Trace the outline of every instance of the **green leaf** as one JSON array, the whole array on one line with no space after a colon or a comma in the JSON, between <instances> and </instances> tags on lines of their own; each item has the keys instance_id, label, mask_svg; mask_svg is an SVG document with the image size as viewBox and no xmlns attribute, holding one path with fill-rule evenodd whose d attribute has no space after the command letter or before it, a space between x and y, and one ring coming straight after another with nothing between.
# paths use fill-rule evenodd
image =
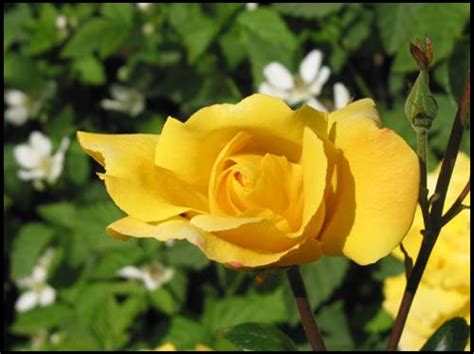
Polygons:
<instances>
[{"instance_id":1,"label":"green leaf","mask_svg":"<svg viewBox=\"0 0 474 354\"><path fill-rule=\"evenodd\" d=\"M402 261L395 257L391 255L385 257L380 260L374 265L375 269L372 273L372 277L376 280L382 282L388 277L398 275L404 273L404 266Z\"/></svg>"},{"instance_id":2,"label":"green leaf","mask_svg":"<svg viewBox=\"0 0 474 354\"><path fill-rule=\"evenodd\" d=\"M259 294L249 294L245 296L237 296L229 297L219 300L208 300L205 306L205 310L203 318L203 323L207 325L211 330L215 331L219 329L235 326L246 322L275 323L285 322L287 319L287 310L285 306L283 289L281 288L271 293Z\"/></svg>"},{"instance_id":3,"label":"green leaf","mask_svg":"<svg viewBox=\"0 0 474 354\"><path fill-rule=\"evenodd\" d=\"M163 127L165 121L163 117L159 115L154 115L149 119L147 120L142 123L138 124L137 131L140 133L159 134L161 131Z\"/></svg>"},{"instance_id":4,"label":"green leaf","mask_svg":"<svg viewBox=\"0 0 474 354\"><path fill-rule=\"evenodd\" d=\"M103 349L98 340L97 336L93 333L91 329L81 326L75 321L71 321L63 327L64 338L55 348L55 350L60 351L97 351Z\"/></svg>"},{"instance_id":5,"label":"green leaf","mask_svg":"<svg viewBox=\"0 0 474 354\"><path fill-rule=\"evenodd\" d=\"M231 69L235 69L245 58L246 51L244 46L241 40L241 35L237 26L233 26L229 31L219 37L219 45L226 61L230 68Z\"/></svg>"},{"instance_id":6,"label":"green leaf","mask_svg":"<svg viewBox=\"0 0 474 354\"><path fill-rule=\"evenodd\" d=\"M109 30L110 24L108 20L101 18L92 18L83 24L61 51L61 56L65 58L81 58L90 55L94 50L98 48L104 33Z\"/></svg>"},{"instance_id":7,"label":"green leaf","mask_svg":"<svg viewBox=\"0 0 474 354\"><path fill-rule=\"evenodd\" d=\"M26 31L27 26L30 22L32 17L31 11L29 5L24 3L19 3L12 9L4 13L4 52L6 52L13 43L22 42L31 38L27 30Z\"/></svg>"},{"instance_id":8,"label":"green leaf","mask_svg":"<svg viewBox=\"0 0 474 354\"><path fill-rule=\"evenodd\" d=\"M181 316L176 316L172 318L170 326L165 336L160 341L162 344L167 343L172 343L180 350L193 350L197 344L208 344L211 342L212 338L207 329L200 323Z\"/></svg>"},{"instance_id":9,"label":"green leaf","mask_svg":"<svg viewBox=\"0 0 474 354\"><path fill-rule=\"evenodd\" d=\"M88 181L90 173L91 166L90 165L89 159L85 152L83 151L78 142L74 139L71 144L66 154L65 163L65 172L68 177L74 185L78 186L82 186Z\"/></svg>"},{"instance_id":10,"label":"green leaf","mask_svg":"<svg viewBox=\"0 0 474 354\"><path fill-rule=\"evenodd\" d=\"M176 313L178 308L177 303L173 296L166 288L160 288L152 292L149 292L148 296L151 304L156 310L170 316Z\"/></svg>"},{"instance_id":11,"label":"green leaf","mask_svg":"<svg viewBox=\"0 0 474 354\"><path fill-rule=\"evenodd\" d=\"M284 333L272 325L253 323L245 323L223 331L222 335L233 343L238 350L249 351L264 351L268 350L281 351L296 351L296 347L290 338Z\"/></svg>"},{"instance_id":12,"label":"green leaf","mask_svg":"<svg viewBox=\"0 0 474 354\"><path fill-rule=\"evenodd\" d=\"M278 61L287 67L291 71L293 67L293 60L298 45L297 40L293 33L289 30L282 18L276 13L270 10L260 8L252 12L247 11L242 13L237 20L242 28L241 34L243 43L245 47L252 66L252 73L255 90L263 80L263 68L271 62Z\"/></svg>"},{"instance_id":13,"label":"green leaf","mask_svg":"<svg viewBox=\"0 0 474 354\"><path fill-rule=\"evenodd\" d=\"M39 93L44 88L46 84L42 77L42 76L38 67L38 63L27 57L17 54L11 53L7 53L4 58L4 76L5 84L12 87L28 92L32 92Z\"/></svg>"},{"instance_id":14,"label":"green leaf","mask_svg":"<svg viewBox=\"0 0 474 354\"><path fill-rule=\"evenodd\" d=\"M468 35L463 37L457 42L455 46L452 54L449 60L448 68L449 82L450 91L454 97L456 104L460 101L464 88L466 82L467 74L470 70L470 35Z\"/></svg>"},{"instance_id":15,"label":"green leaf","mask_svg":"<svg viewBox=\"0 0 474 354\"><path fill-rule=\"evenodd\" d=\"M75 224L76 218L76 208L74 204L69 202L61 202L57 203L53 203L40 205L36 208L41 217L52 224L68 228L73 228Z\"/></svg>"},{"instance_id":16,"label":"green leaf","mask_svg":"<svg viewBox=\"0 0 474 354\"><path fill-rule=\"evenodd\" d=\"M370 333L378 333L386 331L390 329L394 323L394 319L392 315L391 315L382 308L380 308L376 313L374 317L364 326L364 330Z\"/></svg>"},{"instance_id":17,"label":"green leaf","mask_svg":"<svg viewBox=\"0 0 474 354\"><path fill-rule=\"evenodd\" d=\"M218 24L210 18L205 15L202 10L200 4L192 3L193 4L174 3L169 6L169 20L171 25L181 37L188 53L188 63L193 64L202 53L206 50L213 40L218 32L219 28Z\"/></svg>"},{"instance_id":18,"label":"green leaf","mask_svg":"<svg viewBox=\"0 0 474 354\"><path fill-rule=\"evenodd\" d=\"M327 257L323 257L316 262L301 266L301 273L306 286L311 307L314 310L326 300L341 283L349 266L348 262L345 258ZM290 288L286 282L285 287L285 302L288 310L290 323L295 324L300 320L294 299Z\"/></svg>"},{"instance_id":19,"label":"green leaf","mask_svg":"<svg viewBox=\"0 0 474 354\"><path fill-rule=\"evenodd\" d=\"M101 62L91 55L79 58L75 60L71 68L78 73L79 77L79 81L85 84L96 85L101 85L105 83L106 79L104 68Z\"/></svg>"},{"instance_id":20,"label":"green leaf","mask_svg":"<svg viewBox=\"0 0 474 354\"><path fill-rule=\"evenodd\" d=\"M342 3L312 3L314 4L306 3L278 3L271 6L284 15L308 19L322 19L330 15L338 12L346 4Z\"/></svg>"},{"instance_id":21,"label":"green leaf","mask_svg":"<svg viewBox=\"0 0 474 354\"><path fill-rule=\"evenodd\" d=\"M72 242L70 242L70 254L67 258L70 265L75 266L79 265L94 254L99 254L109 252L121 248L133 247L135 240L124 241L116 240L108 236L105 231L106 226L120 218L124 215L112 202L108 201L103 202L99 201L92 205L84 206L78 210L76 223L75 227L72 231Z\"/></svg>"},{"instance_id":22,"label":"green leaf","mask_svg":"<svg viewBox=\"0 0 474 354\"><path fill-rule=\"evenodd\" d=\"M424 4L411 3L409 4L385 3L375 4L376 20L377 27L380 34L382 44L387 53L391 55L395 54L398 50L408 50L408 47L401 47L406 44L415 26L417 19L417 13Z\"/></svg>"},{"instance_id":23,"label":"green leaf","mask_svg":"<svg viewBox=\"0 0 474 354\"><path fill-rule=\"evenodd\" d=\"M128 29L132 26L133 22L133 13L134 11L133 4L127 3L104 3L102 6L101 11L104 16L105 17L115 22L120 23Z\"/></svg>"},{"instance_id":24,"label":"green leaf","mask_svg":"<svg viewBox=\"0 0 474 354\"><path fill-rule=\"evenodd\" d=\"M55 304L47 307L38 307L26 312L22 312L18 314L15 322L11 328L12 333L25 335L32 334L39 330L46 330L68 322L74 320L74 312L70 307L59 304Z\"/></svg>"},{"instance_id":25,"label":"green leaf","mask_svg":"<svg viewBox=\"0 0 474 354\"><path fill-rule=\"evenodd\" d=\"M56 27L55 22L58 15L58 12L56 8L53 4L45 3L47 4L41 4L39 8L39 17L36 21L32 22L32 26L30 26L31 37L27 51L29 54L36 55L41 54L49 50L58 44L60 39L60 33Z\"/></svg>"},{"instance_id":26,"label":"green leaf","mask_svg":"<svg viewBox=\"0 0 474 354\"><path fill-rule=\"evenodd\" d=\"M65 105L62 110L58 113L49 118L48 123L46 129L47 134L52 140L59 141L66 136L70 136L75 133L77 129L74 123L74 111L71 105Z\"/></svg>"},{"instance_id":27,"label":"green leaf","mask_svg":"<svg viewBox=\"0 0 474 354\"><path fill-rule=\"evenodd\" d=\"M469 18L470 10L470 5L466 3L450 3L448 4L434 3L424 4L417 12L415 24L409 36L409 41L413 42L418 38L424 38L425 34L429 35L433 43L434 63L435 64L449 56L457 39L461 34ZM408 40L402 45L395 59L392 68L393 72L405 72L417 70L417 66L410 54L408 48Z\"/></svg>"},{"instance_id":28,"label":"green leaf","mask_svg":"<svg viewBox=\"0 0 474 354\"><path fill-rule=\"evenodd\" d=\"M33 268L42 252L49 243L53 236L53 230L45 225L38 223L29 223L22 227L19 233L14 239L13 244L11 258L11 278L16 279L28 275L32 272Z\"/></svg>"},{"instance_id":29,"label":"green leaf","mask_svg":"<svg viewBox=\"0 0 474 354\"><path fill-rule=\"evenodd\" d=\"M244 11L238 18L238 23L246 30L259 37L265 41L277 44L278 43L283 47L294 49L297 45L296 36L290 31L285 22L278 14L268 9L259 8L254 11Z\"/></svg>"},{"instance_id":30,"label":"green leaf","mask_svg":"<svg viewBox=\"0 0 474 354\"><path fill-rule=\"evenodd\" d=\"M447 321L441 325L427 341L419 351L464 351L468 341L470 331L465 319L457 317Z\"/></svg>"},{"instance_id":31,"label":"green leaf","mask_svg":"<svg viewBox=\"0 0 474 354\"><path fill-rule=\"evenodd\" d=\"M128 38L130 28L120 20L113 20L109 18L92 18L83 24L63 49L60 55L65 58L82 58L91 55L94 51L98 50L101 58L106 58L120 49Z\"/></svg>"},{"instance_id":32,"label":"green leaf","mask_svg":"<svg viewBox=\"0 0 474 354\"><path fill-rule=\"evenodd\" d=\"M322 308L321 313L317 314L316 318L326 345L329 350L352 350L354 347L354 342L352 338L348 324L348 320L345 313L342 300Z\"/></svg>"},{"instance_id":33,"label":"green leaf","mask_svg":"<svg viewBox=\"0 0 474 354\"><path fill-rule=\"evenodd\" d=\"M194 270L200 270L206 267L209 263L208 259L198 248L186 241L182 240L175 240L172 246L166 249L167 262L170 266L181 267L185 267L190 268Z\"/></svg>"},{"instance_id":34,"label":"green leaf","mask_svg":"<svg viewBox=\"0 0 474 354\"><path fill-rule=\"evenodd\" d=\"M125 247L113 251L104 255L98 260L98 264L91 270L90 277L100 279L115 278L119 269L123 267L138 263L142 258L144 254L143 250L138 247Z\"/></svg>"}]
</instances>

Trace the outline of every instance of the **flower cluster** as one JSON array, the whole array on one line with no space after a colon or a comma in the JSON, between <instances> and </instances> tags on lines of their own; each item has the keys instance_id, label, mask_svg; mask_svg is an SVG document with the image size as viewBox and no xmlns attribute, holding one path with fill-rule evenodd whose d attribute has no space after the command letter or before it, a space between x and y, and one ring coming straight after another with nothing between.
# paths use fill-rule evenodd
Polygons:
<instances>
[{"instance_id":1,"label":"flower cluster","mask_svg":"<svg viewBox=\"0 0 474 354\"><path fill-rule=\"evenodd\" d=\"M327 112L329 109L316 98L321 94L324 85L329 79L331 72L329 66L322 66L323 53L319 50L312 50L303 60L299 67L299 74L294 76L289 72L287 68L278 62L272 62L265 66L263 73L267 81L260 84L259 88L259 92L281 98L291 105L295 105L303 102L320 111ZM342 83L338 82L333 85L334 97L334 109L341 109L349 103L351 98L348 90Z\"/></svg>"},{"instance_id":2,"label":"flower cluster","mask_svg":"<svg viewBox=\"0 0 474 354\"><path fill-rule=\"evenodd\" d=\"M464 317L470 324L470 210L464 210L443 227L437 240L424 273L407 320L399 345L401 350L419 350L426 341L442 323L454 317ZM445 205L449 208L461 191L469 177L470 171L470 158L461 152L457 158ZM387 278L384 286L385 300L383 306L391 314L395 317L406 281L404 274ZM412 227L404 240L403 244L412 258L416 257L422 238L420 231L424 228L421 211L418 207ZM440 165L428 178L428 189L433 192L440 169ZM398 250L393 254L403 260L403 254ZM469 204L469 196L466 196L465 203Z\"/></svg>"}]
</instances>

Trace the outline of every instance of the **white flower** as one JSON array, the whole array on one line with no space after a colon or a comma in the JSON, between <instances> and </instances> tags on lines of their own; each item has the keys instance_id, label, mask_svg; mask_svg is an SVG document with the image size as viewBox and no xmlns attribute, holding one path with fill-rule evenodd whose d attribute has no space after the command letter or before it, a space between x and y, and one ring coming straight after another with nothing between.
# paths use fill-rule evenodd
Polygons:
<instances>
[{"instance_id":1,"label":"white flower","mask_svg":"<svg viewBox=\"0 0 474 354\"><path fill-rule=\"evenodd\" d=\"M174 269L170 268L165 268L160 262L154 262L146 266L143 266L139 268L134 266L127 266L122 268L118 271L118 275L127 279L132 279L139 280L143 282L147 290L152 291L160 288L164 284L170 281L174 274Z\"/></svg>"},{"instance_id":2,"label":"white flower","mask_svg":"<svg viewBox=\"0 0 474 354\"><path fill-rule=\"evenodd\" d=\"M39 189L43 189L43 180L45 180L50 184L54 184L63 170L64 158L65 153L71 140L67 137L63 138L59 148L56 153L52 156L52 148L51 141L39 131L34 131L30 134L28 143L21 144L15 147L13 152L16 160L22 169L18 170L18 177L22 180L27 181L32 180L35 187Z\"/></svg>"},{"instance_id":3,"label":"white flower","mask_svg":"<svg viewBox=\"0 0 474 354\"><path fill-rule=\"evenodd\" d=\"M303 102L320 111L328 111L327 107L325 106L316 99L321 93L323 87L329 78L331 73L329 67L325 66L321 66L322 62L322 52L318 50L312 50L303 60L300 65L298 75L292 76L288 69L280 63L276 62L272 62L264 67L263 73L267 81L260 84L258 92L278 97L293 105ZM337 82L334 87L336 109L344 107L349 102L350 98L349 93L343 84Z\"/></svg>"},{"instance_id":4,"label":"white flower","mask_svg":"<svg viewBox=\"0 0 474 354\"><path fill-rule=\"evenodd\" d=\"M45 253L38 261L31 275L21 278L16 281L18 287L29 289L20 295L15 304L15 309L19 312L24 312L39 306L46 306L55 302L56 296L56 290L46 283L48 269L54 254L54 249L48 248Z\"/></svg>"},{"instance_id":5,"label":"white flower","mask_svg":"<svg viewBox=\"0 0 474 354\"><path fill-rule=\"evenodd\" d=\"M151 35L155 31L155 27L154 26L151 22L148 22L143 25L142 30L143 34L147 36Z\"/></svg>"},{"instance_id":6,"label":"white flower","mask_svg":"<svg viewBox=\"0 0 474 354\"><path fill-rule=\"evenodd\" d=\"M258 3L246 3L246 9L249 11L253 11L257 9L258 7Z\"/></svg>"},{"instance_id":7,"label":"white flower","mask_svg":"<svg viewBox=\"0 0 474 354\"><path fill-rule=\"evenodd\" d=\"M36 114L40 107L40 102L34 99L21 91L13 89L9 89L4 91L4 100L8 107L4 114L5 120L12 124L16 126L20 126L24 124L30 116Z\"/></svg>"},{"instance_id":8,"label":"white flower","mask_svg":"<svg viewBox=\"0 0 474 354\"><path fill-rule=\"evenodd\" d=\"M66 28L68 23L67 18L65 15L61 14L56 17L55 24L56 28L57 28L60 30L62 30Z\"/></svg>"},{"instance_id":9,"label":"white flower","mask_svg":"<svg viewBox=\"0 0 474 354\"><path fill-rule=\"evenodd\" d=\"M138 115L144 110L145 106L145 99L143 95L138 91L134 89L119 85L115 84L111 86L110 92L113 99L105 99L101 101L101 105L103 109L117 111L122 112L128 114L133 117Z\"/></svg>"},{"instance_id":10,"label":"white flower","mask_svg":"<svg viewBox=\"0 0 474 354\"><path fill-rule=\"evenodd\" d=\"M137 3L137 5L138 9L142 11L146 11L153 3Z\"/></svg>"}]
</instances>

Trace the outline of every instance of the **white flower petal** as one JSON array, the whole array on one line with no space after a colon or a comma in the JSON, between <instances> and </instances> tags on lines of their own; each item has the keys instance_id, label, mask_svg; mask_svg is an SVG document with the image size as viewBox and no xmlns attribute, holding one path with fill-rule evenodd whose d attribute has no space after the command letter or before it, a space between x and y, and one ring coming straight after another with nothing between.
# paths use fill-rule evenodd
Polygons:
<instances>
[{"instance_id":1,"label":"white flower petal","mask_svg":"<svg viewBox=\"0 0 474 354\"><path fill-rule=\"evenodd\" d=\"M30 169L35 168L39 165L41 161L41 157L39 153L31 148L30 145L24 144L19 145L15 146L13 152L15 159L20 166L24 168Z\"/></svg>"},{"instance_id":2,"label":"white flower petal","mask_svg":"<svg viewBox=\"0 0 474 354\"><path fill-rule=\"evenodd\" d=\"M319 50L312 50L304 59L301 63L299 69L299 73L304 82L308 84L312 83L316 78L321 66L322 60L322 52Z\"/></svg>"},{"instance_id":3,"label":"white flower petal","mask_svg":"<svg viewBox=\"0 0 474 354\"><path fill-rule=\"evenodd\" d=\"M257 9L258 7L258 3L246 3L246 9L249 11L253 11Z\"/></svg>"},{"instance_id":4,"label":"white flower petal","mask_svg":"<svg viewBox=\"0 0 474 354\"><path fill-rule=\"evenodd\" d=\"M52 145L50 139L38 131L33 131L30 135L29 139L30 145L30 146L42 156L50 156L52 152Z\"/></svg>"},{"instance_id":5,"label":"white flower petal","mask_svg":"<svg viewBox=\"0 0 474 354\"><path fill-rule=\"evenodd\" d=\"M26 107L22 106L16 106L6 110L4 114L4 117L6 121L16 126L20 126L24 124L28 119L28 110Z\"/></svg>"},{"instance_id":6,"label":"white flower petal","mask_svg":"<svg viewBox=\"0 0 474 354\"><path fill-rule=\"evenodd\" d=\"M270 84L275 87L279 89L288 90L294 88L294 81L292 76L290 72L281 64L277 62L272 62L264 67L263 72L265 77Z\"/></svg>"},{"instance_id":7,"label":"white flower petal","mask_svg":"<svg viewBox=\"0 0 474 354\"><path fill-rule=\"evenodd\" d=\"M19 170L17 175L19 179L25 181L34 180L38 180L46 178L47 175L45 170L43 169L34 169L32 170Z\"/></svg>"},{"instance_id":8,"label":"white flower petal","mask_svg":"<svg viewBox=\"0 0 474 354\"><path fill-rule=\"evenodd\" d=\"M310 91L313 95L318 96L321 92L322 88L329 78L331 73L329 67L325 66L323 66L319 72L315 80L310 86Z\"/></svg>"},{"instance_id":9,"label":"white flower petal","mask_svg":"<svg viewBox=\"0 0 474 354\"><path fill-rule=\"evenodd\" d=\"M143 112L143 111L145 107L145 101L143 95L140 94L140 95L136 97L136 99L133 103L130 108L130 115L132 116L136 116Z\"/></svg>"},{"instance_id":10,"label":"white flower petal","mask_svg":"<svg viewBox=\"0 0 474 354\"><path fill-rule=\"evenodd\" d=\"M153 278L149 273L145 272L142 280L143 280L145 286L147 290L152 291L157 289L160 288L162 283Z\"/></svg>"},{"instance_id":11,"label":"white flower petal","mask_svg":"<svg viewBox=\"0 0 474 354\"><path fill-rule=\"evenodd\" d=\"M115 84L113 84L110 89L111 96L115 99L119 101L124 101L128 100L129 97L133 90L124 86Z\"/></svg>"},{"instance_id":12,"label":"white flower petal","mask_svg":"<svg viewBox=\"0 0 474 354\"><path fill-rule=\"evenodd\" d=\"M340 109L346 106L350 101L351 97L349 92L347 88L342 83L338 82L333 85L334 99L335 110L336 109Z\"/></svg>"},{"instance_id":13,"label":"white flower petal","mask_svg":"<svg viewBox=\"0 0 474 354\"><path fill-rule=\"evenodd\" d=\"M287 100L289 96L287 91L282 90L274 87L268 83L264 82L259 85L258 92L264 94L265 94L286 100Z\"/></svg>"},{"instance_id":14,"label":"white flower petal","mask_svg":"<svg viewBox=\"0 0 474 354\"><path fill-rule=\"evenodd\" d=\"M137 279L142 280L144 276L144 272L138 268L133 266L127 266L120 269L117 274L122 277L129 279Z\"/></svg>"},{"instance_id":15,"label":"white flower petal","mask_svg":"<svg viewBox=\"0 0 474 354\"><path fill-rule=\"evenodd\" d=\"M36 266L35 266L33 270L32 277L37 283L41 283L45 281L47 277L47 270L45 267L38 265Z\"/></svg>"},{"instance_id":16,"label":"white flower petal","mask_svg":"<svg viewBox=\"0 0 474 354\"><path fill-rule=\"evenodd\" d=\"M37 293L33 291L29 291L20 295L15 304L15 309L19 312L24 312L29 310L35 307L38 303L39 298Z\"/></svg>"},{"instance_id":17,"label":"white flower petal","mask_svg":"<svg viewBox=\"0 0 474 354\"><path fill-rule=\"evenodd\" d=\"M32 275L30 276L23 277L17 280L16 281L17 286L23 288L30 288L35 284L35 280Z\"/></svg>"},{"instance_id":18,"label":"white flower petal","mask_svg":"<svg viewBox=\"0 0 474 354\"><path fill-rule=\"evenodd\" d=\"M110 110L114 111L125 112L127 111L127 107L126 106L123 102L114 100L106 99L105 99L101 101L101 107L106 110Z\"/></svg>"},{"instance_id":19,"label":"white flower petal","mask_svg":"<svg viewBox=\"0 0 474 354\"><path fill-rule=\"evenodd\" d=\"M63 170L65 153L70 143L70 139L67 137L63 138L59 148L56 153L52 158L47 179L50 184L54 183L61 174Z\"/></svg>"},{"instance_id":20,"label":"white flower petal","mask_svg":"<svg viewBox=\"0 0 474 354\"><path fill-rule=\"evenodd\" d=\"M40 305L42 306L46 306L51 304L55 302L56 297L56 293L55 289L48 285L45 285L42 290L38 293L39 301Z\"/></svg>"},{"instance_id":21,"label":"white flower petal","mask_svg":"<svg viewBox=\"0 0 474 354\"><path fill-rule=\"evenodd\" d=\"M12 89L4 91L4 99L7 104L11 106L23 106L26 104L27 100L27 95L22 92L18 90Z\"/></svg>"},{"instance_id":22,"label":"white flower petal","mask_svg":"<svg viewBox=\"0 0 474 354\"><path fill-rule=\"evenodd\" d=\"M324 112L328 112L327 108L319 102L316 98L312 98L306 102L306 104L319 111Z\"/></svg>"}]
</instances>

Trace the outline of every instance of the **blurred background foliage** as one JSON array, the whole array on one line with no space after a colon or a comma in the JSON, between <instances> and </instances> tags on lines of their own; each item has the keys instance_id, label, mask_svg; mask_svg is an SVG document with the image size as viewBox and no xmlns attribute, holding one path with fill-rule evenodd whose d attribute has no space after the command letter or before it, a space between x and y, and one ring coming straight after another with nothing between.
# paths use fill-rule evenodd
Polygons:
<instances>
[{"instance_id":1,"label":"blurred background foliage","mask_svg":"<svg viewBox=\"0 0 474 354\"><path fill-rule=\"evenodd\" d=\"M123 214L111 201L95 173L99 167L81 151L73 136L77 130L111 133L159 133L168 115L184 120L200 107L221 102L234 103L256 91L263 78L263 67L274 60L295 71L305 54L316 48L324 52L324 61L332 70L331 81L343 82L355 98L372 97L382 113L384 125L397 131L414 147L415 137L404 115L404 100L416 74L416 67L409 55L408 43L428 33L433 40L435 60L431 83L440 110L430 134L430 168L434 168L442 156L470 62L470 4L307 4L270 4L251 10L244 4L4 4L4 88L20 90L36 105L25 124L16 126L4 121L4 341L8 349L89 350L145 349L171 342L181 349L192 349L197 344L205 344L215 349L233 348L225 329L242 323L255 322L273 325L287 334L299 349L308 349L294 303L284 276L277 272L256 281L257 274L231 271L209 261L190 245L178 242L168 246L152 240L117 241L105 236L105 226ZM373 265L362 268L340 258L326 258L302 267L311 301L328 348L334 350L374 350L384 348L393 319L381 309L382 296L381 285L385 277L402 272L403 267L394 257L388 257ZM14 146L24 142L32 130L38 130L50 138L55 149L63 137L70 136L72 142L65 156L64 171L55 184L41 191L16 176L19 168L13 156ZM19 279L31 273L44 251L51 246L55 251L46 278L58 294L53 304L17 313L14 306L21 292L16 285ZM151 292L140 283L119 278L116 272L126 266L148 264L154 260L174 269L172 280ZM119 106L108 109L103 101L112 98L120 101L117 84L133 90ZM469 154L469 134L465 134L463 150ZM333 97L324 90L322 96Z\"/></svg>"}]
</instances>

